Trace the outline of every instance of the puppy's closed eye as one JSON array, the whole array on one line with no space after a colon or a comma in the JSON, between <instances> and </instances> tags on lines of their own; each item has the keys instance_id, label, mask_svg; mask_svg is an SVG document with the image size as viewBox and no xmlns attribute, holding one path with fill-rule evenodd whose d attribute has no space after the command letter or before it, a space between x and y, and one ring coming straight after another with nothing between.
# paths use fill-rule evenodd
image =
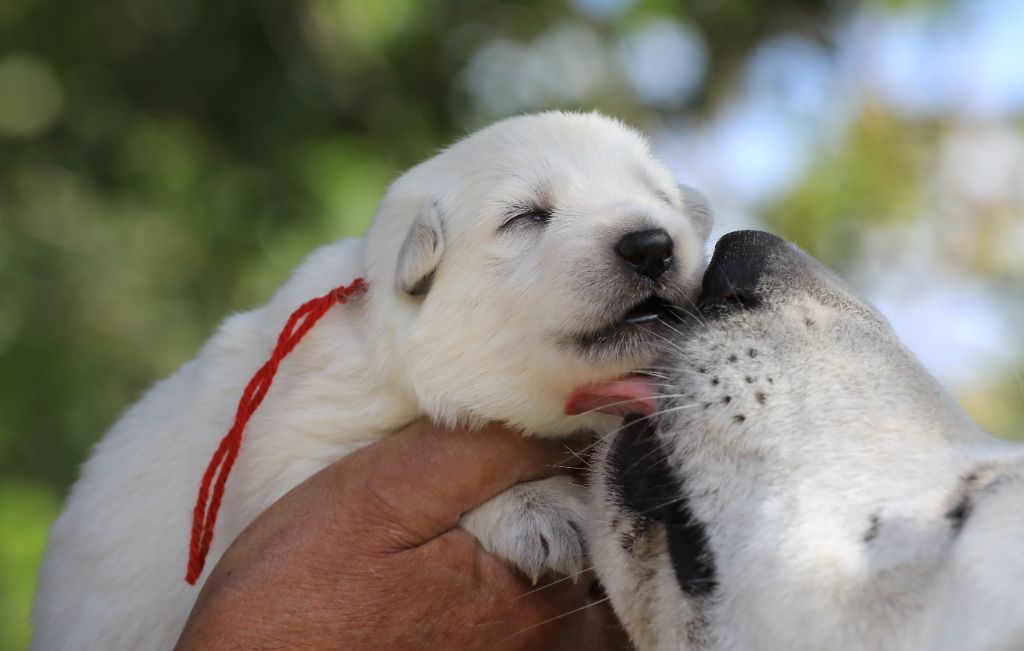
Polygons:
<instances>
[{"instance_id":1,"label":"puppy's closed eye","mask_svg":"<svg viewBox=\"0 0 1024 651\"><path fill-rule=\"evenodd\" d=\"M516 206L509 211L513 214L505 220L499 228L499 232L508 230L513 227L524 226L546 226L554 215L550 209L538 206Z\"/></svg>"}]
</instances>

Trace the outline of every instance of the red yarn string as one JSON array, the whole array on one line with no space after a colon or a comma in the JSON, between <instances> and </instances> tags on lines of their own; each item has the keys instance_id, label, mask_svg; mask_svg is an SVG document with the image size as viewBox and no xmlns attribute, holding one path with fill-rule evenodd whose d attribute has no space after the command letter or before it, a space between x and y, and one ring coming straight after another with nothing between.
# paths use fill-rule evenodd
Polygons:
<instances>
[{"instance_id":1,"label":"red yarn string","mask_svg":"<svg viewBox=\"0 0 1024 651\"><path fill-rule=\"evenodd\" d=\"M360 277L349 285L336 288L323 296L310 300L294 311L280 334L270 359L256 372L247 385L240 399L233 424L220 443L203 475L193 516L186 581L194 585L202 573L212 540L217 516L229 474L239 452L245 427L269 390L279 365L323 315L335 304L344 304L353 296L366 290L369 284Z\"/></svg>"}]
</instances>

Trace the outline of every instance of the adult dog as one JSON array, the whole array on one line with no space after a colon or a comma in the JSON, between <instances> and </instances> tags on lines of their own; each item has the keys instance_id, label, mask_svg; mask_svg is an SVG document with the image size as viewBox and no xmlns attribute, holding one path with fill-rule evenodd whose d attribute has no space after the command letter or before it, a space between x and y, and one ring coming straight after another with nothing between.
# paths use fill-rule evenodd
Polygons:
<instances>
[{"instance_id":1,"label":"adult dog","mask_svg":"<svg viewBox=\"0 0 1024 651\"><path fill-rule=\"evenodd\" d=\"M1024 649L1024 448L983 434L897 340L883 317L859 300L818 263L779 238L760 232L737 232L721 238L703 281L699 318L682 325L664 369L664 382L655 417L628 417L626 427L603 446L595 470L597 499L589 533L593 559L616 609L640 650L990 650Z\"/></svg>"},{"instance_id":2,"label":"adult dog","mask_svg":"<svg viewBox=\"0 0 1024 651\"><path fill-rule=\"evenodd\" d=\"M294 486L340 457L425 415L438 422L472 424L498 420L536 436L562 436L607 425L610 417L592 413L565 415L565 404L577 388L651 365L668 328L664 320L696 293L710 217L698 194L680 188L637 133L602 115L555 112L509 119L472 135L402 175L388 190L366 240L346 240L316 251L263 308L228 318L200 354L131 408L96 447L52 532L33 615L36 649L166 649L173 646L198 591L183 581L191 512L201 475L230 421L245 383L266 358L290 312L305 301L360 276L372 283L364 299L330 311L284 363L264 404L251 421L223 503L207 570L255 516ZM530 574L580 571L583 553L579 532L584 495L565 477L518 486L465 516L462 523L489 549ZM583 392L575 412L599 397Z\"/></svg>"}]
</instances>

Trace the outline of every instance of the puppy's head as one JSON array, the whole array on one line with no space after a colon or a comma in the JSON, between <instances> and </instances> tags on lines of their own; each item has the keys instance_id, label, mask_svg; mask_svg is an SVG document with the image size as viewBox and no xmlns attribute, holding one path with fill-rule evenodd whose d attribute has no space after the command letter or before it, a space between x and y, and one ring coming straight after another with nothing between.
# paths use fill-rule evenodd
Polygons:
<instances>
[{"instance_id":1,"label":"puppy's head","mask_svg":"<svg viewBox=\"0 0 1024 651\"><path fill-rule=\"evenodd\" d=\"M387 194L367 241L369 273L375 287L376 322L393 333L393 344L410 383L427 412L439 420L500 420L538 434L560 434L594 425L599 415L565 416L565 401L576 387L646 368L681 312L690 308L697 287L711 216L700 194L677 185L668 171L652 157L644 138L620 123L600 115L553 112L505 120L470 136L398 178Z\"/></svg>"},{"instance_id":2,"label":"puppy's head","mask_svg":"<svg viewBox=\"0 0 1024 651\"><path fill-rule=\"evenodd\" d=\"M704 276L697 317L679 325L659 369L664 381L653 416L635 419L605 443L595 465L595 511L588 534L592 558L614 604L641 650L717 649L930 648L921 641L936 599L936 586L954 545L976 524L970 518L975 495L993 485L1004 462L1023 456L982 434L897 339L886 321L821 265L782 239L762 232L738 232L722 237ZM977 549L996 550L991 539ZM1005 518L997 527L1010 530Z\"/></svg>"}]
</instances>

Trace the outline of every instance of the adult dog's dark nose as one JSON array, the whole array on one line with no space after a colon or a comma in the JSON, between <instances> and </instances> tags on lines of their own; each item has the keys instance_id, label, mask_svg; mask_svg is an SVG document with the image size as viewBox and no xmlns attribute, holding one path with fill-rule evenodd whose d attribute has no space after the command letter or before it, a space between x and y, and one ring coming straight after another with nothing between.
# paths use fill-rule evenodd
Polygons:
<instances>
[{"instance_id":1,"label":"adult dog's dark nose","mask_svg":"<svg viewBox=\"0 0 1024 651\"><path fill-rule=\"evenodd\" d=\"M660 277L668 269L672 262L673 250L673 241L665 230L660 228L629 233L619 240L615 248L618 253L637 273L654 280Z\"/></svg>"},{"instance_id":2,"label":"adult dog's dark nose","mask_svg":"<svg viewBox=\"0 0 1024 651\"><path fill-rule=\"evenodd\" d=\"M757 292L763 277L770 273L777 273L790 266L800 257L795 248L783 239L769 233L758 231L736 231L723 236L716 245L714 255L705 272L699 301L701 305L720 303L755 304L757 300Z\"/></svg>"}]
</instances>

